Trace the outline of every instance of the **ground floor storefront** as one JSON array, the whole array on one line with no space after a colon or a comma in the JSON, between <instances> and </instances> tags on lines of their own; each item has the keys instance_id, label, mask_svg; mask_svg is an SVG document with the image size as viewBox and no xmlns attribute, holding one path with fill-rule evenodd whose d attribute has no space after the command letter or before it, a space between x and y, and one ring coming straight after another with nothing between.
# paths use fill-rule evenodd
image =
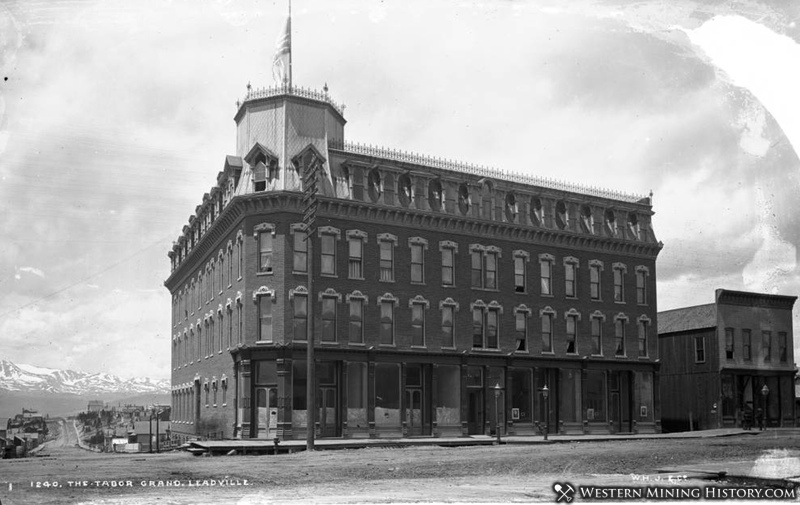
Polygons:
<instances>
[{"instance_id":1,"label":"ground floor storefront","mask_svg":"<svg viewBox=\"0 0 800 505\"><path fill-rule=\"evenodd\" d=\"M757 427L762 417L766 427L791 427L796 425L794 372L757 371L749 370L725 370L720 374L722 427L740 427L750 423Z\"/></svg>"},{"instance_id":2,"label":"ground floor storefront","mask_svg":"<svg viewBox=\"0 0 800 505\"><path fill-rule=\"evenodd\" d=\"M562 360L510 356L434 355L421 353L359 352L320 349L316 351L315 410L316 437L371 438L468 436L476 434L531 435L539 434L653 433L660 432L658 386L654 363L592 360L588 359ZM306 437L308 428L307 365L304 349L242 349L233 355L236 397L232 438L299 439Z\"/></svg>"}]
</instances>

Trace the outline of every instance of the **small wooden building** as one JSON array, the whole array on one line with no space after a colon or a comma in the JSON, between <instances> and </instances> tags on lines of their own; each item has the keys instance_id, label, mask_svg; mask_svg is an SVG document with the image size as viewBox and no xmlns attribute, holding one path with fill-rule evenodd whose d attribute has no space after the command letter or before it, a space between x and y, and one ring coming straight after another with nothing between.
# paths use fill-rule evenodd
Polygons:
<instances>
[{"instance_id":1,"label":"small wooden building","mask_svg":"<svg viewBox=\"0 0 800 505\"><path fill-rule=\"evenodd\" d=\"M666 311L658 313L658 331L659 353L662 363L660 378L662 406L662 426L665 431L676 431L741 426L752 420L756 426L762 417L767 427L796 426L792 316L792 310L797 297L717 289L714 303Z\"/></svg>"}]
</instances>

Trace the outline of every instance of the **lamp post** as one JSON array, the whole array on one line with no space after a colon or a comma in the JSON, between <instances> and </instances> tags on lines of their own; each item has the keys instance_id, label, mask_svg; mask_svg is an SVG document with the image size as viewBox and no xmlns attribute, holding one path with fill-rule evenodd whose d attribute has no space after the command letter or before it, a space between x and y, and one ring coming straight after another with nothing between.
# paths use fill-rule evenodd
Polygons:
<instances>
[{"instance_id":1,"label":"lamp post","mask_svg":"<svg viewBox=\"0 0 800 505\"><path fill-rule=\"evenodd\" d=\"M495 410L496 432L497 444L500 445L501 441L500 427L499 408L499 400L501 389L499 383L496 383L496 386L494 387L495 393Z\"/></svg>"},{"instance_id":2,"label":"lamp post","mask_svg":"<svg viewBox=\"0 0 800 505\"><path fill-rule=\"evenodd\" d=\"M765 383L761 390L763 408L762 411L762 424L760 427L762 430L766 428L767 414L767 397L770 391L769 387Z\"/></svg>"},{"instance_id":3,"label":"lamp post","mask_svg":"<svg viewBox=\"0 0 800 505\"><path fill-rule=\"evenodd\" d=\"M542 390L542 393L545 404L545 417L546 415L544 434L544 440L548 440L549 426L549 390L546 384L545 384Z\"/></svg>"}]
</instances>

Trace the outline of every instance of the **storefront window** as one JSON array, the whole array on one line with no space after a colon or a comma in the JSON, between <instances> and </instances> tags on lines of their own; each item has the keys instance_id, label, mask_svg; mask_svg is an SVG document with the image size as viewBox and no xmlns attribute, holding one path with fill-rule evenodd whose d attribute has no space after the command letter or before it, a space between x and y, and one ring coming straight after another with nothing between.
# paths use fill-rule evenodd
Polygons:
<instances>
[{"instance_id":1,"label":"storefront window","mask_svg":"<svg viewBox=\"0 0 800 505\"><path fill-rule=\"evenodd\" d=\"M277 384L277 370L275 361L264 361L256 361L256 384L267 385Z\"/></svg>"},{"instance_id":2,"label":"storefront window","mask_svg":"<svg viewBox=\"0 0 800 505\"><path fill-rule=\"evenodd\" d=\"M439 426L460 426L461 421L460 416L461 385L460 382L460 367L456 366L441 366L433 368L436 375L437 393L436 420Z\"/></svg>"},{"instance_id":3,"label":"storefront window","mask_svg":"<svg viewBox=\"0 0 800 505\"><path fill-rule=\"evenodd\" d=\"M635 408L639 409L634 414L633 418L641 422L653 422L654 418L653 405L653 374L649 372L636 372L634 379L636 387L635 400ZM731 396L732 394L733 385L731 382Z\"/></svg>"},{"instance_id":4,"label":"storefront window","mask_svg":"<svg viewBox=\"0 0 800 505\"><path fill-rule=\"evenodd\" d=\"M375 425L381 427L400 427L400 382L399 365L391 363L377 363L375 366Z\"/></svg>"},{"instance_id":5,"label":"storefront window","mask_svg":"<svg viewBox=\"0 0 800 505\"><path fill-rule=\"evenodd\" d=\"M596 371L590 370L586 372L586 400L584 418L590 422L606 421L606 410L605 408L606 402L605 372L601 371Z\"/></svg>"},{"instance_id":6,"label":"storefront window","mask_svg":"<svg viewBox=\"0 0 800 505\"><path fill-rule=\"evenodd\" d=\"M293 375L292 379L293 389L293 401L292 424L293 428L305 428L307 425L306 395L307 371L306 362L297 360L293 362Z\"/></svg>"},{"instance_id":7,"label":"storefront window","mask_svg":"<svg viewBox=\"0 0 800 505\"><path fill-rule=\"evenodd\" d=\"M352 362L347 364L347 422L349 428L364 428L368 426L367 415L367 363Z\"/></svg>"},{"instance_id":8,"label":"storefront window","mask_svg":"<svg viewBox=\"0 0 800 505\"><path fill-rule=\"evenodd\" d=\"M565 422L580 422L581 408L581 387L580 370L561 369L560 374L559 397L559 419Z\"/></svg>"},{"instance_id":9,"label":"storefront window","mask_svg":"<svg viewBox=\"0 0 800 505\"><path fill-rule=\"evenodd\" d=\"M532 384L532 369L513 368L508 371L511 379L511 390L509 395L511 403L511 418L514 423L531 423L533 419L532 412L531 392Z\"/></svg>"},{"instance_id":10,"label":"storefront window","mask_svg":"<svg viewBox=\"0 0 800 505\"><path fill-rule=\"evenodd\" d=\"M733 417L735 414L735 409L736 407L734 395L734 375L721 375L722 401L722 415L725 417Z\"/></svg>"}]
</instances>

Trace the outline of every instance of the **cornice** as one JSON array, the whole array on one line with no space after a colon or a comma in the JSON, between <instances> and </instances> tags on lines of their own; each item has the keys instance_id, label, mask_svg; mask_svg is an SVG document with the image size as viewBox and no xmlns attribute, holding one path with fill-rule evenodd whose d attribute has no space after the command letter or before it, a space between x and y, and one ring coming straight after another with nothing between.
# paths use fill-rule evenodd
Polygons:
<instances>
[{"instance_id":1,"label":"cornice","mask_svg":"<svg viewBox=\"0 0 800 505\"><path fill-rule=\"evenodd\" d=\"M477 218L409 208L379 205L366 202L328 197L318 197L317 218L328 217L402 226L407 228L439 231L471 237L480 236L576 250L592 251L655 259L663 246L659 243L638 242L610 237L604 237L560 230L486 220ZM165 281L165 286L170 287L179 278L183 277L197 264L198 260L219 246L219 242L236 222L245 216L251 214L280 211L299 213L303 212L302 193L287 191L253 193L234 197L212 223L196 245Z\"/></svg>"}]
</instances>

